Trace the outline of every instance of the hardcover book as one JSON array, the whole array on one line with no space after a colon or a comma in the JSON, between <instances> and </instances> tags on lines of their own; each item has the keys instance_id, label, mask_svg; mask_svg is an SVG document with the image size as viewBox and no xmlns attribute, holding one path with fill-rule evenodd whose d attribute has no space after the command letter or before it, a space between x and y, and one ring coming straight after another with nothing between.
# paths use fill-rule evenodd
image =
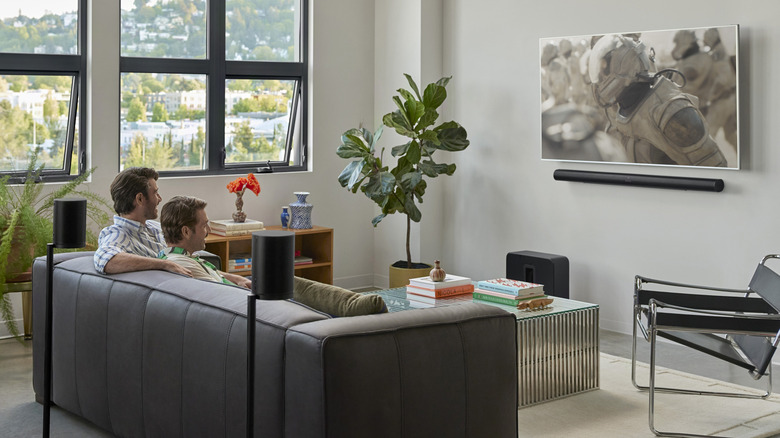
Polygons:
<instances>
[{"instance_id":1,"label":"hardcover book","mask_svg":"<svg viewBox=\"0 0 780 438\"><path fill-rule=\"evenodd\" d=\"M477 288L485 290L506 293L522 297L534 296L544 294L543 285L539 284L504 278L499 278L495 279L485 280L477 282Z\"/></svg>"},{"instance_id":2,"label":"hardcover book","mask_svg":"<svg viewBox=\"0 0 780 438\"><path fill-rule=\"evenodd\" d=\"M254 232L264 230L264 228L258 228L260 229L237 230L220 230L212 229L210 234L222 236L229 237L235 236L250 235Z\"/></svg>"},{"instance_id":3,"label":"hardcover book","mask_svg":"<svg viewBox=\"0 0 780 438\"><path fill-rule=\"evenodd\" d=\"M409 284L413 286L418 287L435 290L450 288L454 286L469 285L472 283L471 278L454 275L447 274L443 281L437 282L432 281L429 276L415 278L409 279Z\"/></svg>"},{"instance_id":4,"label":"hardcover book","mask_svg":"<svg viewBox=\"0 0 780 438\"><path fill-rule=\"evenodd\" d=\"M520 298L515 296L503 294L493 293L489 291L479 289L475 289L472 295L473 299L507 305L515 307L520 303L530 301L544 297L546 295L541 295L524 298Z\"/></svg>"},{"instance_id":5,"label":"hardcover book","mask_svg":"<svg viewBox=\"0 0 780 438\"><path fill-rule=\"evenodd\" d=\"M461 285L443 289L430 289L417 287L410 284L406 288L407 294L412 294L429 297L437 298L441 298L472 293L474 290L473 284Z\"/></svg>"},{"instance_id":6,"label":"hardcover book","mask_svg":"<svg viewBox=\"0 0 780 438\"><path fill-rule=\"evenodd\" d=\"M247 219L243 222L236 222L229 219L223 220L210 220L209 223L210 228L214 231L220 230L223 231L250 230L256 231L264 228L263 222L251 219Z\"/></svg>"}]
</instances>

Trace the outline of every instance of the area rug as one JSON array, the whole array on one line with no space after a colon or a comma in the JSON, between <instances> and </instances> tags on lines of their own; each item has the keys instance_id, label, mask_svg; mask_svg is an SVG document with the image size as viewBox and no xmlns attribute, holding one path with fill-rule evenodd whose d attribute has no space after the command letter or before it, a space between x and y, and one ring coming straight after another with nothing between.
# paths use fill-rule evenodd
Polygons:
<instances>
[{"instance_id":1,"label":"area rug","mask_svg":"<svg viewBox=\"0 0 780 438\"><path fill-rule=\"evenodd\" d=\"M629 359L621 358L602 353L600 361L600 389L524 408L518 409L519 437L576 437L580 438L627 437L655 437L648 427L648 394L635 389L631 382L631 363ZM745 438L780 437L780 396L773 395L763 400L656 393L655 425L657 430ZM657 385L662 386L674 386L715 391L738 391L756 393L761 392L746 387L710 379L660 367L657 372ZM638 383L647 382L648 368L646 364L638 364ZM765 384L762 379L758 385Z\"/></svg>"}]
</instances>

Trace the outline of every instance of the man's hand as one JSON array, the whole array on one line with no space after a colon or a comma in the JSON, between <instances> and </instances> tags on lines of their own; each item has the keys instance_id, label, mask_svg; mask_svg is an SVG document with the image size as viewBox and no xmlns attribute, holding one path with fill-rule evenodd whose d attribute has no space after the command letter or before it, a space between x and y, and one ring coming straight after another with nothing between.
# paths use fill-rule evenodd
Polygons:
<instances>
[{"instance_id":1,"label":"man's hand","mask_svg":"<svg viewBox=\"0 0 780 438\"><path fill-rule=\"evenodd\" d=\"M169 260L146 257L128 253L118 253L105 264L105 273L110 274L148 270L163 270L192 277L191 271Z\"/></svg>"},{"instance_id":2,"label":"man's hand","mask_svg":"<svg viewBox=\"0 0 780 438\"><path fill-rule=\"evenodd\" d=\"M191 271L176 263L172 261L168 260L159 260L165 264L162 269L170 272L184 275L192 277Z\"/></svg>"},{"instance_id":3,"label":"man's hand","mask_svg":"<svg viewBox=\"0 0 780 438\"><path fill-rule=\"evenodd\" d=\"M252 284L251 280L245 277L235 274L220 271L220 273L223 277L237 285L244 288L251 289Z\"/></svg>"}]
</instances>

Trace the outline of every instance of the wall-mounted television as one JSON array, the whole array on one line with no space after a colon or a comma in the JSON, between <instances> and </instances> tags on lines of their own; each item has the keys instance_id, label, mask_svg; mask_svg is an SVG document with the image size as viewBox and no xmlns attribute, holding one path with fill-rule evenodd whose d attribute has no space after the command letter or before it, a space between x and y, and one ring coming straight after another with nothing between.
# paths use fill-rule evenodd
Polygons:
<instances>
[{"instance_id":1,"label":"wall-mounted television","mask_svg":"<svg viewBox=\"0 0 780 438\"><path fill-rule=\"evenodd\" d=\"M739 56L739 29L737 25L547 38L540 38L541 109L542 160L739 169Z\"/></svg>"}]
</instances>

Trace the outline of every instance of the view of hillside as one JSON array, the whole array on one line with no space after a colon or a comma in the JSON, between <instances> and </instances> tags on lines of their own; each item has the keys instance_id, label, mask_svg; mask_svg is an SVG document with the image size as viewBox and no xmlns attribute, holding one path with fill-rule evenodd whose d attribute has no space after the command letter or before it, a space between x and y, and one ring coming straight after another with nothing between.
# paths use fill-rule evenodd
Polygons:
<instances>
[{"instance_id":1,"label":"view of hillside","mask_svg":"<svg viewBox=\"0 0 780 438\"><path fill-rule=\"evenodd\" d=\"M150 74L123 73L121 79L121 156L124 165L149 165L164 169L203 168L205 144L206 76L202 75ZM27 152L36 151L49 166L59 167L62 160L58 153L64 142L64 128L67 123L67 104L70 97L70 76L47 76L0 75L0 131L5 142L0 147L0 169L12 169L25 165ZM227 162L277 160L286 143L290 99L296 85L294 81L264 80L233 80L226 82L226 130ZM121 56L202 59L206 57L206 0L121 0ZM297 61L298 55L295 31L299 0L226 0L226 59L240 61ZM78 14L74 11L57 14L45 13L39 17L28 17L22 14L11 17L0 17L0 52L36 54L78 54ZM58 111L53 111L51 102L55 101Z\"/></svg>"}]
</instances>

